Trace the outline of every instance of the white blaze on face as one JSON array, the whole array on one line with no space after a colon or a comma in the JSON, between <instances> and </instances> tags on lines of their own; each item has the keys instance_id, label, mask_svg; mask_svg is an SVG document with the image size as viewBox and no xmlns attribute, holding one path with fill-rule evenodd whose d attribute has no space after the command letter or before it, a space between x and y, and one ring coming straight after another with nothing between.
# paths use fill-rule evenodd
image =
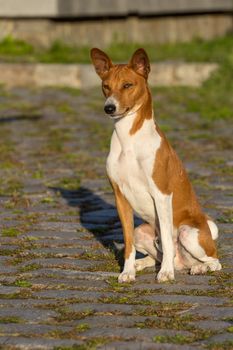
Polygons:
<instances>
[{"instance_id":1,"label":"white blaze on face","mask_svg":"<svg viewBox=\"0 0 233 350\"><path fill-rule=\"evenodd\" d=\"M118 101L113 97L115 96L111 96L106 99L104 107L111 105L114 105L116 108L116 110L114 114L116 114L117 115L119 111L119 105Z\"/></svg>"}]
</instances>

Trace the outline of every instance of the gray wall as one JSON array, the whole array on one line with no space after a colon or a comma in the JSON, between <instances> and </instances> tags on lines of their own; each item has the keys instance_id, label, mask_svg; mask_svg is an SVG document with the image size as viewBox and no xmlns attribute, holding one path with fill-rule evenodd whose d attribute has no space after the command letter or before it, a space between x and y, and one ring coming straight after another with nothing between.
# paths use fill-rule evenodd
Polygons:
<instances>
[{"instance_id":1,"label":"gray wall","mask_svg":"<svg viewBox=\"0 0 233 350\"><path fill-rule=\"evenodd\" d=\"M72 45L80 45L105 47L115 41L145 43L184 42L196 38L211 39L233 31L233 0L0 0L0 40L9 35L44 47L49 46L56 40L60 40Z\"/></svg>"},{"instance_id":2,"label":"gray wall","mask_svg":"<svg viewBox=\"0 0 233 350\"><path fill-rule=\"evenodd\" d=\"M81 17L86 16L90 17L103 16L126 16L130 14L147 15L175 14L193 13L200 12L204 13L209 12L232 12L233 8L233 0L0 0L0 17L51 17Z\"/></svg>"}]
</instances>

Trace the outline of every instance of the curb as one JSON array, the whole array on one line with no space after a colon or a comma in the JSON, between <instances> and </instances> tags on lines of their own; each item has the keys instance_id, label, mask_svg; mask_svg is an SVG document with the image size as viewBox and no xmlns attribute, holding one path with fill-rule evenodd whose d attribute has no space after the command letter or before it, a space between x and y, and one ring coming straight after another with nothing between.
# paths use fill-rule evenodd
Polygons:
<instances>
[{"instance_id":1,"label":"curb","mask_svg":"<svg viewBox=\"0 0 233 350\"><path fill-rule=\"evenodd\" d=\"M96 74L92 65L84 64L44 64L38 63L34 64L28 63L0 63L0 84L4 85L9 88L20 86L27 86L38 87L55 86L62 87L66 86L81 89L85 89L101 85L100 84L100 80ZM185 63L170 62L166 63L151 63L151 72L149 78L149 84L152 86L189 86L198 87L218 68L218 64L212 63Z\"/></svg>"}]
</instances>

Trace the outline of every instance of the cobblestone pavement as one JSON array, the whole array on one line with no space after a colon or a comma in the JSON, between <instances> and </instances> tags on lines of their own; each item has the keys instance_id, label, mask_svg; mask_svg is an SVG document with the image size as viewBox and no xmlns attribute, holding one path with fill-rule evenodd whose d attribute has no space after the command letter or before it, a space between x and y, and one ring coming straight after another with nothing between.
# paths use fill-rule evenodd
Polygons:
<instances>
[{"instance_id":1,"label":"cobblestone pavement","mask_svg":"<svg viewBox=\"0 0 233 350\"><path fill-rule=\"evenodd\" d=\"M177 273L175 283L158 284L155 280L155 272L151 269L137 275L136 283L119 286L117 279L122 263L122 235L114 204L114 198L105 175L105 162L112 125L102 112L103 101L99 89L81 93L75 90L54 88L41 90L15 89L8 91L0 90L0 218L1 242L0 295L0 348L5 349L147 349L233 349L233 307L231 302L233 273L232 262L232 231L233 225L230 213L232 202L231 182L232 152L232 133L227 122L220 121L216 122L204 121L198 115L186 113L184 107L164 89L154 92L160 123L186 165L196 190L206 211L216 219L220 228L219 253L223 267L222 271L202 276L193 276Z\"/></svg>"}]
</instances>

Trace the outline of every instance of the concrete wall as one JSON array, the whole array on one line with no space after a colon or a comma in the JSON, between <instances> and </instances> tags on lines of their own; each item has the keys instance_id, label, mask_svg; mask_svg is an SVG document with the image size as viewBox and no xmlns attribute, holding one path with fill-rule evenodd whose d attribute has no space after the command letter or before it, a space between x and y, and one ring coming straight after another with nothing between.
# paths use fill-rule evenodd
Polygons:
<instances>
[{"instance_id":1,"label":"concrete wall","mask_svg":"<svg viewBox=\"0 0 233 350\"><path fill-rule=\"evenodd\" d=\"M233 0L39 0L0 0L0 17L38 17L81 17L114 16L126 16L130 14L145 15L180 14L224 12L232 12L233 6Z\"/></svg>"},{"instance_id":2,"label":"concrete wall","mask_svg":"<svg viewBox=\"0 0 233 350\"><path fill-rule=\"evenodd\" d=\"M70 44L105 47L114 41L145 43L187 41L197 37L210 39L233 31L233 0L105 0L0 0L0 40L8 35L25 40L29 42L43 46L48 46L57 39Z\"/></svg>"}]
</instances>

